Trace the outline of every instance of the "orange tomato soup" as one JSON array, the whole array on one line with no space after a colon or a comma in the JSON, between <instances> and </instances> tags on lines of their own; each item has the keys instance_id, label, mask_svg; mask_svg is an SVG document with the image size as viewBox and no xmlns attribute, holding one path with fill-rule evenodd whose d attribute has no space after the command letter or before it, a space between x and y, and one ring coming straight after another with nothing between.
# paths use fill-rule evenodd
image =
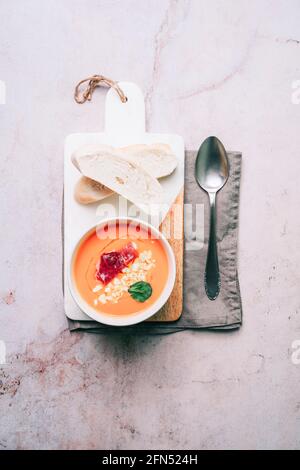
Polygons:
<instances>
[{"instance_id":1,"label":"orange tomato soup","mask_svg":"<svg viewBox=\"0 0 300 470\"><path fill-rule=\"evenodd\" d=\"M75 255L73 265L73 277L78 291L81 296L94 310L98 310L109 315L125 315L138 313L152 305L159 297L164 289L168 276L168 262L166 253L159 239L151 238L151 231L138 226L138 230L130 228L127 222L115 225L112 231L108 225L97 231L93 231L79 246ZM99 280L99 268L102 259L102 255L120 252L130 245L136 256L112 279L105 283ZM153 293L143 302L137 300L127 291L135 282L150 283Z\"/></svg>"}]
</instances>

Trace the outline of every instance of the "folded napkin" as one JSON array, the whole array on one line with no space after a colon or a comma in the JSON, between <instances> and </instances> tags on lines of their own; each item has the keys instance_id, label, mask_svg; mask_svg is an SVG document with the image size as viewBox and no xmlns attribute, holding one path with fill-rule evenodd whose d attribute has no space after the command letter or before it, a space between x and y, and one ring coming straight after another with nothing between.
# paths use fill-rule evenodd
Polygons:
<instances>
[{"instance_id":1,"label":"folded napkin","mask_svg":"<svg viewBox=\"0 0 300 470\"><path fill-rule=\"evenodd\" d=\"M239 209L239 196L242 153L234 152L228 152L230 175L225 187L217 195L217 229L219 265L221 276L221 289L218 298L212 301L207 298L204 286L204 273L206 261L209 227L209 203L207 194L199 188L195 180L194 173L196 151L187 151L185 166L185 204L191 204L186 208L184 221L185 229L184 282L184 303L183 312L179 320L175 322L144 322L136 325L125 327L110 327L94 321L76 321L68 319L70 331L85 331L94 333L131 332L153 334L164 334L176 332L188 329L231 329L238 328L242 322L242 308L237 268L238 213ZM193 223L198 225L198 230L193 233L191 207L194 215ZM195 212L198 216L195 222Z\"/></svg>"}]
</instances>

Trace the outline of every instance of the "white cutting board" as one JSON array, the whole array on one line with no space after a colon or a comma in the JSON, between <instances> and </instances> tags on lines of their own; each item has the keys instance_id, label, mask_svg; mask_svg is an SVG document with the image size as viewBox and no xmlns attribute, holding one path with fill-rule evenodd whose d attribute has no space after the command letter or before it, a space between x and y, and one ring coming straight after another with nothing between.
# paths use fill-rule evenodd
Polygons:
<instances>
[{"instance_id":1,"label":"white cutting board","mask_svg":"<svg viewBox=\"0 0 300 470\"><path fill-rule=\"evenodd\" d=\"M159 218L145 219L154 225L159 226L184 184L184 142L181 136L173 134L146 133L145 128L145 106L143 93L136 84L129 82L118 82L120 87L128 99L126 103L122 103L117 93L112 88L107 92L105 107L105 131L100 133L79 133L68 135L65 141L64 162L64 287L65 313L72 320L90 320L90 318L82 312L74 301L69 290L67 273L72 252L79 239L86 231L105 217L104 204L112 204L116 215L127 215L127 211L137 208L123 198L113 195L98 203L87 205L81 205L74 200L74 188L81 175L71 162L71 154L80 147L87 144L105 144L117 147L133 144L165 143L170 145L178 160L178 165L173 174L159 180L165 192L167 205L166 209Z\"/></svg>"}]
</instances>

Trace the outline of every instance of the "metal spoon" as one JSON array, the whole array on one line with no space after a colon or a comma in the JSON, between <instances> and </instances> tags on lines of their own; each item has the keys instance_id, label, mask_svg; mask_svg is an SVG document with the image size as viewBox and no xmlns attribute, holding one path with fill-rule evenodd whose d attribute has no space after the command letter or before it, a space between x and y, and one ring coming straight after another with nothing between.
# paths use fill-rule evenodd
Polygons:
<instances>
[{"instance_id":1,"label":"metal spoon","mask_svg":"<svg viewBox=\"0 0 300 470\"><path fill-rule=\"evenodd\" d=\"M205 273L205 288L207 296L211 300L215 300L219 294L220 290L220 277L218 260L216 230L216 193L226 184L229 174L229 165L227 155L224 146L218 138L211 136L206 139L202 144L197 155L195 167L195 177L198 184L202 189L208 193L210 204L210 225L208 249Z\"/></svg>"}]
</instances>

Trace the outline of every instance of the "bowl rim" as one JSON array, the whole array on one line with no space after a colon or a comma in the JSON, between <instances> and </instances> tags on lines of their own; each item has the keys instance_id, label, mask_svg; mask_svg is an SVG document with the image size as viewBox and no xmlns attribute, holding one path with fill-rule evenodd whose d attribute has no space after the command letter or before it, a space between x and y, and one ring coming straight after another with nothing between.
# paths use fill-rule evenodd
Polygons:
<instances>
[{"instance_id":1,"label":"bowl rim","mask_svg":"<svg viewBox=\"0 0 300 470\"><path fill-rule=\"evenodd\" d=\"M159 310L166 302L170 296L174 287L176 276L176 264L174 252L167 238L154 226L138 218L122 216L117 216L104 219L93 225L85 231L79 238L72 249L68 262L68 283L71 294L75 302L84 313L97 322L110 326L128 326L137 324L149 318L159 311ZM126 315L112 315L96 310L86 302L77 290L75 281L73 278L73 265L77 251L84 240L97 228L115 221L128 223L132 222L142 227L150 230L162 244L168 260L169 269L167 282L161 294L156 301L147 308L137 313Z\"/></svg>"}]
</instances>

